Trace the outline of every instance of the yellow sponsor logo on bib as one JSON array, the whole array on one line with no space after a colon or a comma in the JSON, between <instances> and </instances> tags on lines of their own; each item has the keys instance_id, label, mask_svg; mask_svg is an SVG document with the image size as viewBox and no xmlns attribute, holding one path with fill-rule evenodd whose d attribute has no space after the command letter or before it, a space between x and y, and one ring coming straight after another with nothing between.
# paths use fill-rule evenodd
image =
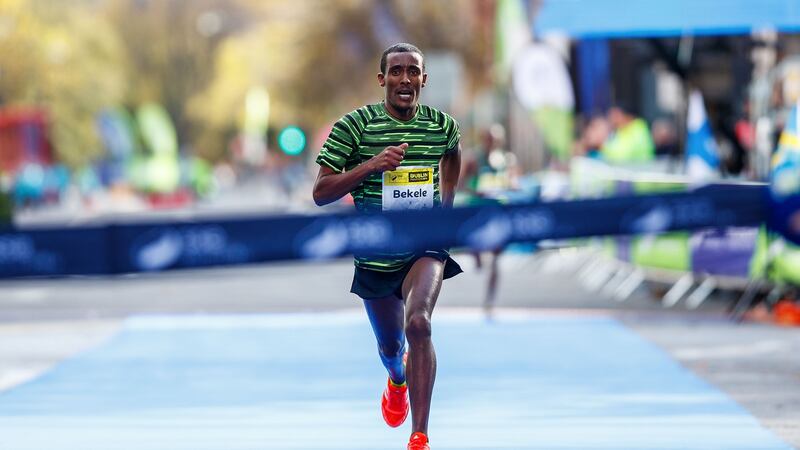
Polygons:
<instances>
[{"instance_id":1,"label":"yellow sponsor logo on bib","mask_svg":"<svg viewBox=\"0 0 800 450\"><path fill-rule=\"evenodd\" d=\"M424 184L431 183L433 176L433 168L416 168L399 168L394 171L388 171L384 173L384 185L395 186L414 184Z\"/></svg>"}]
</instances>

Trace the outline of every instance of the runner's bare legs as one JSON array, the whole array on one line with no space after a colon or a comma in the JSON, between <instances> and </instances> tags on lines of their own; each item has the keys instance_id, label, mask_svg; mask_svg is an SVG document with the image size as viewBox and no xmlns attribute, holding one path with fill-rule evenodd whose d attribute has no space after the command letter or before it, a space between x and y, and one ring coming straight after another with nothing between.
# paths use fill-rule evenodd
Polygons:
<instances>
[{"instance_id":1,"label":"runner's bare legs","mask_svg":"<svg viewBox=\"0 0 800 450\"><path fill-rule=\"evenodd\" d=\"M436 356L431 337L431 316L437 300L443 279L444 263L434 258L422 257L415 262L405 278L402 289L406 304L405 329L409 347L409 355L406 370L406 376L409 388L412 419L412 433L417 432L427 433L432 394L436 373Z\"/></svg>"},{"instance_id":2,"label":"runner's bare legs","mask_svg":"<svg viewBox=\"0 0 800 450\"><path fill-rule=\"evenodd\" d=\"M403 355L405 351L404 316L404 300L392 295L384 298L374 299L363 299L366 310L378 344L378 350L383 364L393 382L399 385L406 381L405 371L403 365Z\"/></svg>"}]
</instances>

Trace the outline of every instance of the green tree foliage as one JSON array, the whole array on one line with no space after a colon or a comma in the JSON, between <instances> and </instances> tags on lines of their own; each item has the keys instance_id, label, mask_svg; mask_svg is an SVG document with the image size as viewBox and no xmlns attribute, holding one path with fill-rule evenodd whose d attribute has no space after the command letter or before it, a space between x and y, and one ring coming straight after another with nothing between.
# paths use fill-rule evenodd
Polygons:
<instances>
[{"instance_id":1,"label":"green tree foliage","mask_svg":"<svg viewBox=\"0 0 800 450\"><path fill-rule=\"evenodd\" d=\"M488 83L491 63L491 31L486 13L493 10L494 0L339 0L335 1L239 0L0 0L0 99L5 102L46 106L53 120L53 137L60 156L75 167L97 158L100 150L93 117L105 107L124 105L133 108L148 101L163 104L175 123L179 141L212 162L225 156L228 141L240 130L246 92L256 86L265 87L270 94L272 126L298 124L312 131L354 107L381 97L376 77L380 52L395 40L411 41L427 51L446 50L459 52L466 68L466 78L472 90Z\"/></svg>"},{"instance_id":2,"label":"green tree foliage","mask_svg":"<svg viewBox=\"0 0 800 450\"><path fill-rule=\"evenodd\" d=\"M229 36L249 26L250 20L258 20L234 0L108 0L106 8L108 17L125 44L125 52L129 62L131 82L128 101L134 105L149 102L155 102L164 105L174 122L182 141L200 132L206 124L193 122L187 117L186 110L188 100L199 91L205 89L213 75L212 64L216 50Z\"/></svg>"},{"instance_id":3,"label":"green tree foliage","mask_svg":"<svg viewBox=\"0 0 800 450\"><path fill-rule=\"evenodd\" d=\"M123 100L127 86L125 65L118 36L98 14L91 1L0 0L0 97L6 104L41 107L47 111L51 127L50 134L58 158L72 167L80 167L99 157L102 153L95 127L95 117L102 109L118 104Z\"/></svg>"},{"instance_id":4,"label":"green tree foliage","mask_svg":"<svg viewBox=\"0 0 800 450\"><path fill-rule=\"evenodd\" d=\"M188 112L191 119L204 124L202 137L196 141L196 146L207 150L206 155L224 149L222 142L232 134L241 118L241 106L247 90L254 85L266 86L270 93L272 105L271 122L280 126L291 123L303 125L311 129L321 126L360 104L378 99L381 94L376 78L380 53L396 39L414 42L425 51L446 50L458 52L469 69L465 75L472 91L490 82L492 28L484 26L493 22L485 13L494 9L494 0L465 1L461 0L392 0L354 0L291 2L283 0L242 1L241 5L260 18L245 29L228 37L216 53L211 82L190 100ZM391 30L382 29L380 17L391 24Z\"/></svg>"}]
</instances>

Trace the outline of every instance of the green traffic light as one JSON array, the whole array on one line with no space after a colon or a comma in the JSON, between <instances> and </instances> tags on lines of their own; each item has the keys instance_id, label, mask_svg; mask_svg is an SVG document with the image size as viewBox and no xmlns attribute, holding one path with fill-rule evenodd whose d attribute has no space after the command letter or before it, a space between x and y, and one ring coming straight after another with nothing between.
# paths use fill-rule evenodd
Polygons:
<instances>
[{"instance_id":1,"label":"green traffic light","mask_svg":"<svg viewBox=\"0 0 800 450\"><path fill-rule=\"evenodd\" d=\"M288 126L281 131L278 136L278 145L283 152L288 155L298 155L304 151L306 143L306 137L304 132L297 126Z\"/></svg>"}]
</instances>

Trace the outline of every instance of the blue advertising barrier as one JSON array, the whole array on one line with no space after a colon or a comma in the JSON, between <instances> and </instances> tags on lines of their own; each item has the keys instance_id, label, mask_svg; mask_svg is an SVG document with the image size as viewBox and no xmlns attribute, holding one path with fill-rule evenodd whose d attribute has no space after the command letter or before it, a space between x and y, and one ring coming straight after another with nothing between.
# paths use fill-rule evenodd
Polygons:
<instances>
[{"instance_id":1,"label":"blue advertising barrier","mask_svg":"<svg viewBox=\"0 0 800 450\"><path fill-rule=\"evenodd\" d=\"M112 274L295 259L327 259L349 254L367 254L371 252L449 247L498 248L508 243L607 235L652 233L713 227L754 226L767 220L769 204L767 184L711 185L690 192L571 201L368 214L346 213L310 216L285 216L182 222L113 223L101 226L61 228L0 229L0 277Z\"/></svg>"}]
</instances>

